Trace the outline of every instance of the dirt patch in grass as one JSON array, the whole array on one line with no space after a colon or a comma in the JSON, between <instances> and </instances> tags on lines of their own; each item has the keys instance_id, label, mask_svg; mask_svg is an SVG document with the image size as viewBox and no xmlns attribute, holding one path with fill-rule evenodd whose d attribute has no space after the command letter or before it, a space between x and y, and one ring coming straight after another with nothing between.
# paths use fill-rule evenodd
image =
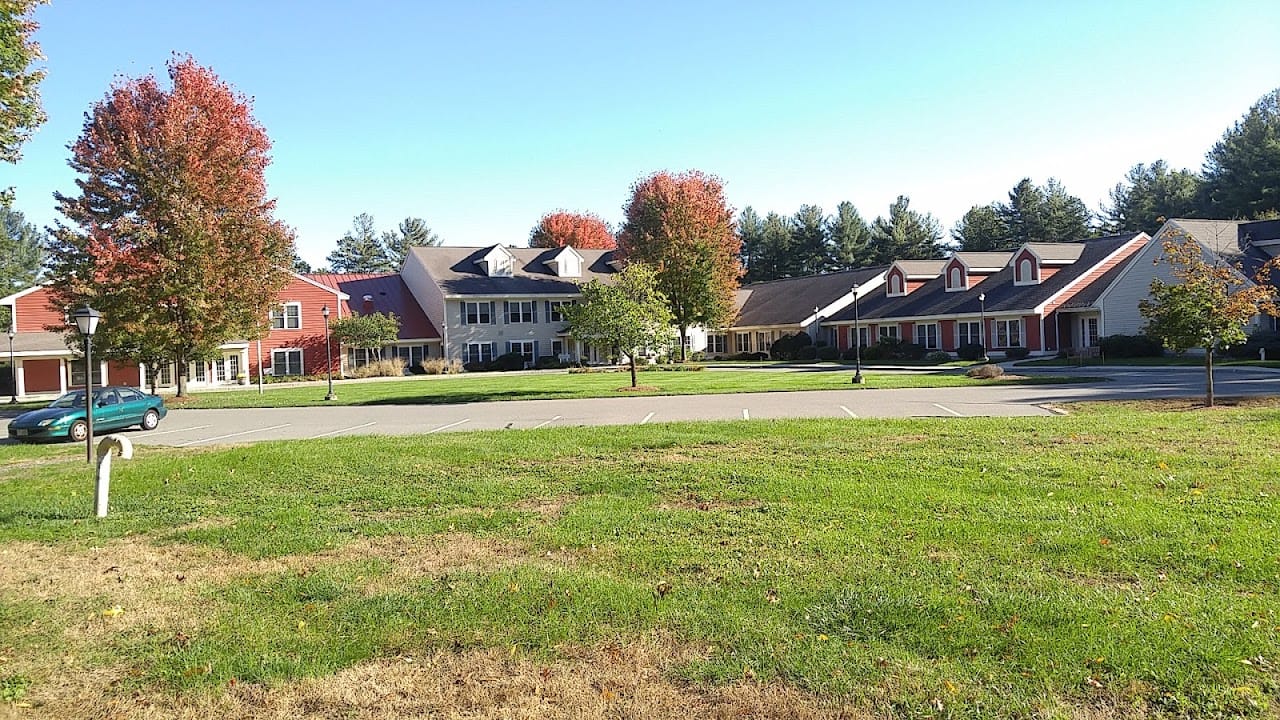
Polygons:
<instances>
[{"instance_id":1,"label":"dirt patch in grass","mask_svg":"<svg viewBox=\"0 0 1280 720\"><path fill-rule=\"evenodd\" d=\"M1206 407L1203 402L1203 397L1174 398L1130 401L1119 401L1104 403L1077 403L1066 406L1086 409L1090 407L1123 408L1143 412L1170 412L1207 411L1232 408L1247 409L1280 409L1280 396L1254 396L1250 397L1217 397L1213 408Z\"/></svg>"},{"instance_id":2,"label":"dirt patch in grass","mask_svg":"<svg viewBox=\"0 0 1280 720\"><path fill-rule=\"evenodd\" d=\"M238 685L209 694L178 695L147 693L117 698L105 687L84 687L49 699L26 713L25 717L238 718L357 718L371 720L395 718L543 719L664 718L793 718L800 720L872 718L872 714L832 704L788 686L744 681L730 686L703 688L671 679L670 670L697 657L697 652L662 639L648 639L625 645L562 649L558 658L545 661L516 657L501 649L430 653L422 656L387 658L360 664L329 677L308 679L276 686Z\"/></svg>"},{"instance_id":3,"label":"dirt patch in grass","mask_svg":"<svg viewBox=\"0 0 1280 720\"><path fill-rule=\"evenodd\" d=\"M511 505L512 509L522 512L533 512L548 520L560 517L563 513L564 507L577 498L568 496L549 498L530 498L519 501Z\"/></svg>"},{"instance_id":4,"label":"dirt patch in grass","mask_svg":"<svg viewBox=\"0 0 1280 720\"><path fill-rule=\"evenodd\" d=\"M670 510L677 509L682 510L715 511L750 510L759 508L764 504L757 499L745 499L733 501L720 499L705 498L695 495L690 495L684 498L662 502L655 507L660 510Z\"/></svg>"},{"instance_id":5,"label":"dirt patch in grass","mask_svg":"<svg viewBox=\"0 0 1280 720\"><path fill-rule=\"evenodd\" d=\"M622 392L626 393L631 392L658 392L661 390L659 387L647 385L638 385L633 387L629 386L625 387L617 388L617 392Z\"/></svg>"}]
</instances>

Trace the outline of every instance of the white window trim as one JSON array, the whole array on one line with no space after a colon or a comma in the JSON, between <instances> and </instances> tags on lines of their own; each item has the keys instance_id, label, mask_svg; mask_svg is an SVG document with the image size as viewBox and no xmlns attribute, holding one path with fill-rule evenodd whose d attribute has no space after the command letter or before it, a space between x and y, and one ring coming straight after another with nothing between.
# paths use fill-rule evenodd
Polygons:
<instances>
[{"instance_id":1,"label":"white window trim","mask_svg":"<svg viewBox=\"0 0 1280 720\"><path fill-rule=\"evenodd\" d=\"M982 329L980 320L957 320L955 328L955 337L957 348L965 344L982 344ZM973 333L969 333L968 343L962 341L961 325L969 328L976 329L978 338L974 339Z\"/></svg>"},{"instance_id":2,"label":"white window trim","mask_svg":"<svg viewBox=\"0 0 1280 720\"><path fill-rule=\"evenodd\" d=\"M271 330L300 330L302 326L302 321L301 302L293 301L291 302L280 303L271 311ZM289 327L290 314L287 310L291 307L297 308L297 323L296 327ZM277 310L281 319L281 326L277 328L274 324Z\"/></svg>"},{"instance_id":3,"label":"white window trim","mask_svg":"<svg viewBox=\"0 0 1280 720\"><path fill-rule=\"evenodd\" d=\"M886 279L886 295L889 297L901 297L906 295L906 281L905 274L898 272L891 272ZM895 280L899 286L895 289Z\"/></svg>"},{"instance_id":4,"label":"white window trim","mask_svg":"<svg viewBox=\"0 0 1280 720\"><path fill-rule=\"evenodd\" d=\"M271 375L274 377L295 377L305 375L305 354L302 348L273 348L271 351ZM277 373L278 367L275 356L279 353L292 353L297 352L299 356L299 372L297 375L283 374ZM284 364L287 371L288 363L287 358Z\"/></svg>"},{"instance_id":5,"label":"white window trim","mask_svg":"<svg viewBox=\"0 0 1280 720\"><path fill-rule=\"evenodd\" d=\"M945 279L945 292L963 292L969 290L968 274L964 266L958 262L947 267ZM957 286L952 283L952 275L957 272L960 274L960 282Z\"/></svg>"},{"instance_id":6,"label":"white window trim","mask_svg":"<svg viewBox=\"0 0 1280 720\"><path fill-rule=\"evenodd\" d=\"M936 350L940 348L941 344L941 338L940 327L938 323L935 322L931 323L916 323L913 329L915 343L923 345L927 350ZM932 327L933 331L932 346L927 342L923 343L919 343L920 337L920 328Z\"/></svg>"},{"instance_id":7,"label":"white window trim","mask_svg":"<svg viewBox=\"0 0 1280 720\"><path fill-rule=\"evenodd\" d=\"M1028 286L1037 285L1041 282L1040 277L1041 273L1039 269L1038 264L1031 256L1025 254L1015 262L1014 271L1014 286ZM1030 278L1024 278L1022 274L1022 267L1025 262L1030 265Z\"/></svg>"},{"instance_id":8,"label":"white window trim","mask_svg":"<svg viewBox=\"0 0 1280 720\"><path fill-rule=\"evenodd\" d=\"M1025 340L1025 330L1022 317L1013 319L994 319L994 326L993 339L995 342L991 347L995 348L1026 347ZM1008 328L1012 325L1018 329L1018 342L1016 345L1000 343L1000 332L1002 325L1005 327L1006 341L1008 340Z\"/></svg>"}]
</instances>

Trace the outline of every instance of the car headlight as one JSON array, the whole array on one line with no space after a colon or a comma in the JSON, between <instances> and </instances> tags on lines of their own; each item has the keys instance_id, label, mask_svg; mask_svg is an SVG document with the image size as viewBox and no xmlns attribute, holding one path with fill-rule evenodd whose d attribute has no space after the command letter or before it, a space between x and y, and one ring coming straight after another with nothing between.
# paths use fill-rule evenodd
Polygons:
<instances>
[{"instance_id":1,"label":"car headlight","mask_svg":"<svg viewBox=\"0 0 1280 720\"><path fill-rule=\"evenodd\" d=\"M40 421L37 426L40 427L46 427L54 422L54 418L51 418Z\"/></svg>"}]
</instances>

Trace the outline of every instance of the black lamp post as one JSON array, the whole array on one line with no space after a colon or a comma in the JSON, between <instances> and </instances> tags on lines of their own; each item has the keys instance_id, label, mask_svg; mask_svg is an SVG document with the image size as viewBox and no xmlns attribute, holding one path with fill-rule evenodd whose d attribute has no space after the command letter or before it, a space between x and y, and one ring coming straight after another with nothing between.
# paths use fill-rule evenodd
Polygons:
<instances>
[{"instance_id":1,"label":"black lamp post","mask_svg":"<svg viewBox=\"0 0 1280 720\"><path fill-rule=\"evenodd\" d=\"M9 350L9 359L11 387L11 397L10 404L16 404L17 400L16 391L17 385L16 364L13 344L15 337L15 330L11 327L8 332Z\"/></svg>"},{"instance_id":2,"label":"black lamp post","mask_svg":"<svg viewBox=\"0 0 1280 720\"><path fill-rule=\"evenodd\" d=\"M860 321L858 305L858 292L860 285L855 282L852 286L855 320L854 334L855 354L855 374L850 382L853 384L863 384L865 381L861 372L860 341Z\"/></svg>"},{"instance_id":3,"label":"black lamp post","mask_svg":"<svg viewBox=\"0 0 1280 720\"><path fill-rule=\"evenodd\" d=\"M985 311L985 293L980 293L978 297L980 304L980 343L982 347L982 361L986 363L989 359L987 355L986 336Z\"/></svg>"},{"instance_id":4,"label":"black lamp post","mask_svg":"<svg viewBox=\"0 0 1280 720\"><path fill-rule=\"evenodd\" d=\"M89 463L93 463L93 411L94 407L93 394L92 359L92 338L101 319L101 314L87 305L75 311L72 316L79 332L85 341L85 381L86 435L86 458Z\"/></svg>"},{"instance_id":5,"label":"black lamp post","mask_svg":"<svg viewBox=\"0 0 1280 720\"><path fill-rule=\"evenodd\" d=\"M326 366L328 378L328 392L325 397L325 401L332 401L336 399L333 389L333 383L332 364L329 322L330 310L326 304L322 309L322 315L324 319L325 329L326 351Z\"/></svg>"}]
</instances>

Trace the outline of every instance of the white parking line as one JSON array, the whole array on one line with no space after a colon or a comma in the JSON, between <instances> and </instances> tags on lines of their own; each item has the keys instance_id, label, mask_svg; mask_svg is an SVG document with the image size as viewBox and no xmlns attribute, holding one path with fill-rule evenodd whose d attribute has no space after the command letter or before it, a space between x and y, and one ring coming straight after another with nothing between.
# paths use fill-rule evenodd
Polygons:
<instances>
[{"instance_id":1,"label":"white parking line","mask_svg":"<svg viewBox=\"0 0 1280 720\"><path fill-rule=\"evenodd\" d=\"M538 429L550 423L561 419L561 416L557 415L550 419L542 422L534 426L532 429Z\"/></svg>"},{"instance_id":2,"label":"white parking line","mask_svg":"<svg viewBox=\"0 0 1280 720\"><path fill-rule=\"evenodd\" d=\"M647 424L649 421L655 414L655 412L650 412L644 417L640 423L642 425Z\"/></svg>"},{"instance_id":3,"label":"white parking line","mask_svg":"<svg viewBox=\"0 0 1280 720\"><path fill-rule=\"evenodd\" d=\"M463 424L469 422L469 419L464 419L459 421L435 428L423 434L431 434L449 429Z\"/></svg>"},{"instance_id":4,"label":"white parking line","mask_svg":"<svg viewBox=\"0 0 1280 720\"><path fill-rule=\"evenodd\" d=\"M198 426L187 428L182 428L163 431L152 431L147 433L146 437L169 434L173 433L191 431L209 428L209 424L204 426Z\"/></svg>"},{"instance_id":5,"label":"white parking line","mask_svg":"<svg viewBox=\"0 0 1280 720\"><path fill-rule=\"evenodd\" d=\"M857 415L846 406L840 405L840 409L842 410L852 418L857 418Z\"/></svg>"},{"instance_id":6,"label":"white parking line","mask_svg":"<svg viewBox=\"0 0 1280 720\"><path fill-rule=\"evenodd\" d=\"M287 427L291 424L286 423L280 425L228 434L195 440L177 445L176 447L184 447L200 443L207 442L261 432Z\"/></svg>"},{"instance_id":7,"label":"white parking line","mask_svg":"<svg viewBox=\"0 0 1280 720\"><path fill-rule=\"evenodd\" d=\"M312 436L308 439L317 439L326 437L375 425L377 422L369 422L364 424L341 429L328 432Z\"/></svg>"},{"instance_id":8,"label":"white parking line","mask_svg":"<svg viewBox=\"0 0 1280 720\"><path fill-rule=\"evenodd\" d=\"M749 421L750 417L748 409L744 408L742 411L743 419Z\"/></svg>"},{"instance_id":9,"label":"white parking line","mask_svg":"<svg viewBox=\"0 0 1280 720\"><path fill-rule=\"evenodd\" d=\"M954 416L959 417L965 417L962 414L940 404L934 403L933 405L938 408Z\"/></svg>"}]
</instances>

